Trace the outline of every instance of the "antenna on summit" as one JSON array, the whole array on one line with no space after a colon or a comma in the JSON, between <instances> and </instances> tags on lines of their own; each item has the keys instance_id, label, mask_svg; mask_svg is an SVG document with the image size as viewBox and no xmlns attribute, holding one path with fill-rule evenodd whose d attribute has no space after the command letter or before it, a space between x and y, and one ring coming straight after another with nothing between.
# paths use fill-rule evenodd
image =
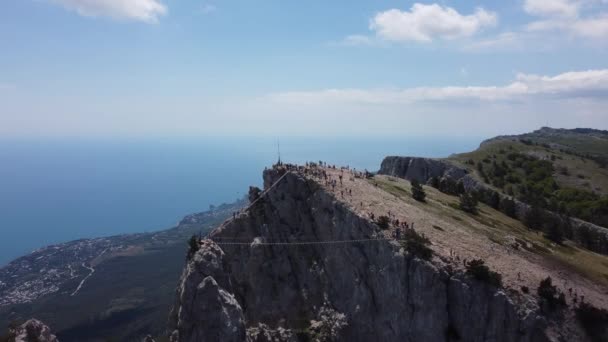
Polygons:
<instances>
[{"instance_id":1,"label":"antenna on summit","mask_svg":"<svg viewBox=\"0 0 608 342\"><path fill-rule=\"evenodd\" d=\"M282 165L281 159L280 148L280 141L277 137L277 148L278 160L277 165Z\"/></svg>"}]
</instances>

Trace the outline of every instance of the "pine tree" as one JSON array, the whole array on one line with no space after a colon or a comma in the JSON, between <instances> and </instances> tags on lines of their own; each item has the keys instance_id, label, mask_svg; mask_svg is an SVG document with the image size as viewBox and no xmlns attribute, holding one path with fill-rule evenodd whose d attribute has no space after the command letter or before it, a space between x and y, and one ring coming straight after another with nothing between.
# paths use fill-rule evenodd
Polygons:
<instances>
[{"instance_id":1,"label":"pine tree","mask_svg":"<svg viewBox=\"0 0 608 342\"><path fill-rule=\"evenodd\" d=\"M425 192L421 184L416 180L411 180L412 197L416 200L421 202L425 202L426 193Z\"/></svg>"},{"instance_id":2,"label":"pine tree","mask_svg":"<svg viewBox=\"0 0 608 342\"><path fill-rule=\"evenodd\" d=\"M468 193L463 193L460 197L460 203L459 205L460 209L464 211L472 214L476 214L477 212L477 205L478 203L476 198L470 194Z\"/></svg>"},{"instance_id":3,"label":"pine tree","mask_svg":"<svg viewBox=\"0 0 608 342\"><path fill-rule=\"evenodd\" d=\"M196 235L192 235L190 239L189 240L189 249L187 254L187 258L189 261L200 248L200 242Z\"/></svg>"}]
</instances>

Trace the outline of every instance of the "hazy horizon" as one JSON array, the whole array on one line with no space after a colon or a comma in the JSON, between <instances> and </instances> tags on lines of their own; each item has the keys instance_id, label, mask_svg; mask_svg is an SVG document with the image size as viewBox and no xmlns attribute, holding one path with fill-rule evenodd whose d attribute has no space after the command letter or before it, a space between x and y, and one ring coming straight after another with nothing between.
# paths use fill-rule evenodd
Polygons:
<instances>
[{"instance_id":1,"label":"hazy horizon","mask_svg":"<svg viewBox=\"0 0 608 342\"><path fill-rule=\"evenodd\" d=\"M227 139L220 138L180 139L159 141L149 140L130 141L92 140L76 142L70 139L50 141L5 141L0 146L0 185L0 229L4 232L0 246L0 265L39 247L80 238L88 238L165 229L173 226L185 215L206 210L209 206L229 202L244 197L250 185L262 186L262 171L277 160L277 141L273 138L231 138ZM377 170L383 157L391 154L442 157L476 148L480 138L409 138L391 139L303 138L283 137L280 141L281 157L284 161L299 163L321 160L362 169Z\"/></svg>"},{"instance_id":2,"label":"hazy horizon","mask_svg":"<svg viewBox=\"0 0 608 342\"><path fill-rule=\"evenodd\" d=\"M468 134L487 136L528 132L541 126L608 128L608 64L608 4L604 1L560 0L549 2L539 0L458 2L324 1L295 2L274 0L261 3L234 1L192 0L179 1L161 0L9 0L0 4L0 114L0 137L113 137L118 138L195 136L199 135L312 136L462 136Z\"/></svg>"}]
</instances>

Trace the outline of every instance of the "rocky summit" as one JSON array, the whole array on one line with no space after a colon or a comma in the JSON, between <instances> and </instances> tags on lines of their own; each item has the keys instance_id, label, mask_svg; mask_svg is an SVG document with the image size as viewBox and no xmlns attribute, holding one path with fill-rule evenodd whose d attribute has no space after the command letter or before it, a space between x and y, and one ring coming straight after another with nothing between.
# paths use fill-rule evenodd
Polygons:
<instances>
[{"instance_id":1,"label":"rocky summit","mask_svg":"<svg viewBox=\"0 0 608 342\"><path fill-rule=\"evenodd\" d=\"M436 257L427 261L405 250L403 244L391 238L390 230L383 230L369 215L367 204L356 199L360 188L381 191L356 171L314 165L305 167L291 166L278 166L264 172L265 193L251 189L252 205L213 231L187 263L178 286L175 305L170 315L170 335L173 342L200 341L448 341L543 341L548 339L545 333L546 323L534 301L472 278L445 260Z\"/></svg>"}]
</instances>

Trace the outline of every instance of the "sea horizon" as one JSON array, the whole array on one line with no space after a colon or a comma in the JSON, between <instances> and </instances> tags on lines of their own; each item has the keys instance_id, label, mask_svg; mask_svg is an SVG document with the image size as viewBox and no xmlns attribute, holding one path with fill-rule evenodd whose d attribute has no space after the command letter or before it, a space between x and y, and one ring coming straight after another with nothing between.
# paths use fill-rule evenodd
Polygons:
<instances>
[{"instance_id":1,"label":"sea horizon","mask_svg":"<svg viewBox=\"0 0 608 342\"><path fill-rule=\"evenodd\" d=\"M438 158L475 149L486 138L478 137L378 137L365 139L349 137L283 137L279 138L253 137L210 137L206 138L140 139L52 139L3 138L0 142L0 211L0 227L4 237L0 243L0 267L14 259L44 246L78 239L163 230L174 226L184 215L207 210L212 205L232 202L243 197L250 185L262 186L262 170L276 162L279 152L283 161L293 163L322 160L331 164L345 165L362 170L377 171L383 157L390 155L403 155Z\"/></svg>"}]
</instances>

